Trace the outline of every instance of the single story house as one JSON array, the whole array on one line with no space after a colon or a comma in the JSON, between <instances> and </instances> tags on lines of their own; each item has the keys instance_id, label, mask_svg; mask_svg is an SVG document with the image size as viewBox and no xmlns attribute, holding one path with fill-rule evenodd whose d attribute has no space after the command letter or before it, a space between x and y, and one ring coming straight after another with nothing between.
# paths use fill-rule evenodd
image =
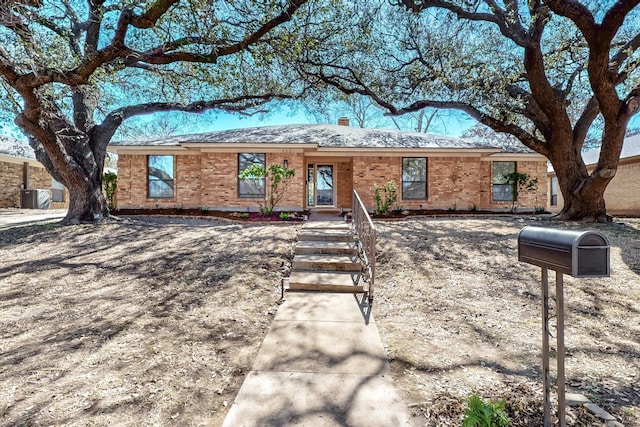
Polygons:
<instances>
[{"instance_id":1,"label":"single story house","mask_svg":"<svg viewBox=\"0 0 640 427\"><path fill-rule=\"evenodd\" d=\"M605 203L608 213L614 215L640 216L640 187L637 182L640 175L640 133L629 137L625 138L618 167L616 174L607 187L604 194ZM557 178L555 173L551 167L549 172L549 198L548 211L558 212L562 209L564 202L562 194L559 190ZM600 148L583 153L583 159L590 173L594 170L599 158Z\"/></svg>"},{"instance_id":2,"label":"single story house","mask_svg":"<svg viewBox=\"0 0 640 427\"><path fill-rule=\"evenodd\" d=\"M241 211L257 210L257 202L266 199L264 182L258 189L238 177L240 172L255 163L265 166L272 164L286 165L296 171L294 179L276 210L297 211L316 209L351 209L354 188L368 208L375 209L374 184L384 187L387 181L394 181L398 189L397 207L404 209L451 209L510 210L515 197L519 207L530 210L546 204L548 187L546 158L521 146L505 147L458 138L383 129L366 129L350 127L343 118L340 125L313 124L269 126L229 130L145 140L118 141L111 143L108 150L118 154L118 179L117 194L118 208L200 208ZM538 178L538 191L520 195L513 194L511 186L506 184L504 175L516 171Z\"/></svg>"},{"instance_id":3,"label":"single story house","mask_svg":"<svg viewBox=\"0 0 640 427\"><path fill-rule=\"evenodd\" d=\"M63 185L54 180L43 165L34 159L0 153L0 208L51 208L62 209L68 207L68 191Z\"/></svg>"}]
</instances>

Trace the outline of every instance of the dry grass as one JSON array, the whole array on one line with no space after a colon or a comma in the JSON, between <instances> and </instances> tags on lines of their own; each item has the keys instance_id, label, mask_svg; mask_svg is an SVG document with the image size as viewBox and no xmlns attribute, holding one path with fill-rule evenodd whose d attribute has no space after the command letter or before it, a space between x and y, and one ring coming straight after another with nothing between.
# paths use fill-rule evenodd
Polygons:
<instances>
[{"instance_id":1,"label":"dry grass","mask_svg":"<svg viewBox=\"0 0 640 427\"><path fill-rule=\"evenodd\" d=\"M410 219L399 222L379 223L378 285L374 315L391 359L394 377L414 407L414 416L429 425L460 425L460 408L449 408L451 394L458 401L476 391L488 398L507 398L507 402L527 398L532 401L535 408L541 405L541 299L540 268L517 262L517 234L524 225L536 225L573 228L585 227L580 224L543 223L534 218L495 218ZM611 278L575 279L565 276L567 378L571 388L586 395L614 413L626 425L640 425L640 220L630 220L627 225L593 225L611 240ZM542 420L530 417L529 421L518 425L540 425ZM552 338L552 352L556 343Z\"/></svg>"},{"instance_id":2,"label":"dry grass","mask_svg":"<svg viewBox=\"0 0 640 427\"><path fill-rule=\"evenodd\" d=\"M257 225L190 219L153 219L141 217L97 226L62 227L50 226L19 227L0 231L0 426L64 425L73 426L131 425L220 425L262 341L278 303L280 278L288 272L297 225ZM511 411L520 410L520 425L540 425L540 301L539 268L516 262L516 234L523 226L535 221L522 218L417 218L379 224L378 288L373 312L390 357L395 380L412 406L416 425L459 425L462 398L477 390L485 397L507 398ZM612 277L608 279L566 279L568 382L612 412L627 426L640 425L640 220L626 225L596 226L610 238L612 246ZM571 415L587 425L592 418L575 412Z\"/></svg>"},{"instance_id":3,"label":"dry grass","mask_svg":"<svg viewBox=\"0 0 640 427\"><path fill-rule=\"evenodd\" d=\"M194 220L149 220L137 219L97 226L62 227L38 226L3 230L0 235L0 425L7 426L59 425L78 426L131 425L220 425L258 349L276 309L283 270L290 262L295 226L256 226Z\"/></svg>"}]
</instances>

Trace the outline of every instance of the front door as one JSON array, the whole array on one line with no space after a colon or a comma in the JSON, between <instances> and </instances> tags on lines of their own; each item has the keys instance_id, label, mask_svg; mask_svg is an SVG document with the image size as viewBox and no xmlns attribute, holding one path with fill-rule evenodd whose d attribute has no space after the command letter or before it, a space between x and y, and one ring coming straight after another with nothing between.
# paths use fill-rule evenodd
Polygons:
<instances>
[{"instance_id":1,"label":"front door","mask_svg":"<svg viewBox=\"0 0 640 427\"><path fill-rule=\"evenodd\" d=\"M307 205L310 207L324 207L335 206L334 165L328 164L308 164L307 173Z\"/></svg>"}]
</instances>

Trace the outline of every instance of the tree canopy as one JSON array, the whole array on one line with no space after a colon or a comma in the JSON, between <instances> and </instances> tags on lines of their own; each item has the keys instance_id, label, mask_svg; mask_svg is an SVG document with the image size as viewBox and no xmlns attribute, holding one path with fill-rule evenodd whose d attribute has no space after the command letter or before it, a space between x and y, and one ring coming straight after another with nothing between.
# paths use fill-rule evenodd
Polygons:
<instances>
[{"instance_id":1,"label":"tree canopy","mask_svg":"<svg viewBox=\"0 0 640 427\"><path fill-rule=\"evenodd\" d=\"M103 217L107 212L100 185L107 144L128 118L165 111L199 112L216 109L250 114L262 110L268 102L305 96L332 99L326 88L369 98L393 116L433 109L460 109L495 131L512 135L527 147L547 157L554 166L565 201L562 218L606 220L603 192L615 174L627 125L640 106L640 6L640 0L353 0L275 0L271 1L225 0L2 0L0 12L0 82L1 112L14 115L16 123L29 137L38 158L71 193L67 223ZM601 142L600 160L593 171L588 171L580 155L586 140L591 142L597 133Z\"/></svg>"},{"instance_id":2,"label":"tree canopy","mask_svg":"<svg viewBox=\"0 0 640 427\"><path fill-rule=\"evenodd\" d=\"M342 50L313 51L300 57L299 70L307 78L345 93L368 96L392 115L414 112L426 107L461 110L495 131L512 135L529 148L547 157L554 166L565 201L561 218L607 220L603 196L604 190L615 174L626 128L631 117L638 111L640 103L640 26L640 0L595 1L559 0L398 0L390 2L367 2L367 7L353 17L351 27L359 31ZM580 154L586 138L600 120L602 155L594 171L588 172Z\"/></svg>"},{"instance_id":3,"label":"tree canopy","mask_svg":"<svg viewBox=\"0 0 640 427\"><path fill-rule=\"evenodd\" d=\"M69 188L71 195L67 223L103 217L107 213L101 189L102 169L108 143L124 121L132 117L164 111L202 112L211 109L250 113L261 110L268 101L288 99L301 93L305 88L282 71L286 63L282 53L299 45L304 33L321 24L327 2L300 0L253 1L245 0L150 0L144 1L94 0L4 0L0 12L0 96L4 101L0 106L4 113L14 115L16 123L29 138L38 158L55 178Z\"/></svg>"}]
</instances>

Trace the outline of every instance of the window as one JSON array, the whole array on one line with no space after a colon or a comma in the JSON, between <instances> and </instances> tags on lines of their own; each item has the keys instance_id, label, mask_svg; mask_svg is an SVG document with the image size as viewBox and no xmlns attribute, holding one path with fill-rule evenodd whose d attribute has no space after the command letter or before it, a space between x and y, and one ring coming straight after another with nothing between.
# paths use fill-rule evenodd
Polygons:
<instances>
[{"instance_id":1,"label":"window","mask_svg":"<svg viewBox=\"0 0 640 427\"><path fill-rule=\"evenodd\" d=\"M493 201L514 201L515 199L514 188L512 184L508 182L509 175L516 172L516 162L493 162L492 185L492 197Z\"/></svg>"},{"instance_id":2,"label":"window","mask_svg":"<svg viewBox=\"0 0 640 427\"><path fill-rule=\"evenodd\" d=\"M265 182L264 178L248 179L243 180L238 177L238 196L242 198L256 198L265 196ZM258 165L264 168L266 167L266 153L239 153L238 158L238 172L239 174L253 165Z\"/></svg>"},{"instance_id":3,"label":"window","mask_svg":"<svg viewBox=\"0 0 640 427\"><path fill-rule=\"evenodd\" d=\"M551 195L551 199L550 204L553 206L557 206L558 202L558 178L556 177L552 177L551 180L551 189L550 193Z\"/></svg>"},{"instance_id":4,"label":"window","mask_svg":"<svg viewBox=\"0 0 640 427\"><path fill-rule=\"evenodd\" d=\"M148 198L174 198L174 156L170 155L150 155L148 158Z\"/></svg>"},{"instance_id":5,"label":"window","mask_svg":"<svg viewBox=\"0 0 640 427\"><path fill-rule=\"evenodd\" d=\"M402 158L402 199L427 199L427 158L422 157L420 158Z\"/></svg>"}]
</instances>

